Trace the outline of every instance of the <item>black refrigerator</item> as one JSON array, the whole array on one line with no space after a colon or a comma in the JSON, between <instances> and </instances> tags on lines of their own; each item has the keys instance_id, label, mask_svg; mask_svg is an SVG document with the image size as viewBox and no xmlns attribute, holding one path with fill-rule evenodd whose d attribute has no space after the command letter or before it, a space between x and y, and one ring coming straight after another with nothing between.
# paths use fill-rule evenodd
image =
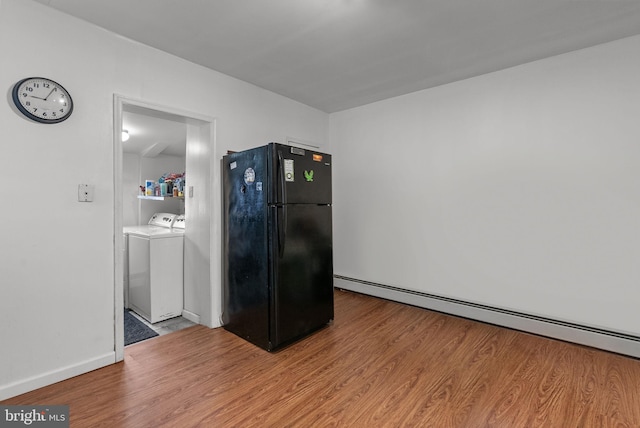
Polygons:
<instances>
[{"instance_id":1,"label":"black refrigerator","mask_svg":"<svg viewBox=\"0 0 640 428\"><path fill-rule=\"evenodd\" d=\"M268 351L276 350L306 336L330 323L334 316L333 293L331 155L310 150L273 143L264 146L226 155L223 160L224 218L224 250L223 325L225 329Z\"/></svg>"}]
</instances>

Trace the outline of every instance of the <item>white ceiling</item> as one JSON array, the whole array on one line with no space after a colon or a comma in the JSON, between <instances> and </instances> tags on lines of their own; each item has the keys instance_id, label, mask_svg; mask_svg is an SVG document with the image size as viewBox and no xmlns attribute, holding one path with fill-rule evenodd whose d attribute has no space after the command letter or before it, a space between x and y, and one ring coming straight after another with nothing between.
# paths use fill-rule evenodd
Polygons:
<instances>
[{"instance_id":1,"label":"white ceiling","mask_svg":"<svg viewBox=\"0 0 640 428\"><path fill-rule=\"evenodd\" d=\"M640 1L636 0L134 0L36 0L42 3L132 39L283 95L326 112L334 112L368 103L640 33Z\"/></svg>"},{"instance_id":2,"label":"white ceiling","mask_svg":"<svg viewBox=\"0 0 640 428\"><path fill-rule=\"evenodd\" d=\"M128 141L123 142L123 152L128 153L135 153L145 157L154 157L160 154L164 155L185 157L186 151L186 125L183 121L146 109L139 109L125 106L122 117L122 129L127 131L130 137Z\"/></svg>"},{"instance_id":3,"label":"white ceiling","mask_svg":"<svg viewBox=\"0 0 640 428\"><path fill-rule=\"evenodd\" d=\"M93 23L121 35L280 94L329 113L432 87L640 33L640 1L633 0L136 0L35 0L51 7Z\"/></svg>"}]
</instances>

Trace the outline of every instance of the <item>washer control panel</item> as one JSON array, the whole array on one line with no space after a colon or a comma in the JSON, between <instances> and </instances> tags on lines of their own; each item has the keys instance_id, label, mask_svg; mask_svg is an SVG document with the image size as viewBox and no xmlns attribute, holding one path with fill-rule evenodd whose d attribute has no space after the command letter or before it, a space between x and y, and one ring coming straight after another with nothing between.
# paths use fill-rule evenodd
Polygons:
<instances>
[{"instance_id":1,"label":"washer control panel","mask_svg":"<svg viewBox=\"0 0 640 428\"><path fill-rule=\"evenodd\" d=\"M177 216L176 214L166 213L155 213L151 218L148 223L150 225L171 228Z\"/></svg>"}]
</instances>

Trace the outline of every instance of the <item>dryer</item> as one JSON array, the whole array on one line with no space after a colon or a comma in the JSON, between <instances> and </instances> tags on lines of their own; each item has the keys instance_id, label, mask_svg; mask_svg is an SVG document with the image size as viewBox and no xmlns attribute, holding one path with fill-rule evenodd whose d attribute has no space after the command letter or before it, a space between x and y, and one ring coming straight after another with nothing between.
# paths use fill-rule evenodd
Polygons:
<instances>
[{"instance_id":1,"label":"dryer","mask_svg":"<svg viewBox=\"0 0 640 428\"><path fill-rule=\"evenodd\" d=\"M150 322L154 323L182 315L183 306L183 260L184 216L181 216L180 227L173 228L177 215L166 213L156 213L150 220L148 225L128 227L124 228L124 232L127 237L128 285L128 307Z\"/></svg>"}]
</instances>

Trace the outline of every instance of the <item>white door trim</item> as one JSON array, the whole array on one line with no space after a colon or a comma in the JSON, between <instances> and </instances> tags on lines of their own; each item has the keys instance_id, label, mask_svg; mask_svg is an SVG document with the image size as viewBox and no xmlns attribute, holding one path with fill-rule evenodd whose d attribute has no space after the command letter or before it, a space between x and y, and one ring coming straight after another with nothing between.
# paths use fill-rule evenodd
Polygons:
<instances>
[{"instance_id":1,"label":"white door trim","mask_svg":"<svg viewBox=\"0 0 640 428\"><path fill-rule=\"evenodd\" d=\"M206 134L205 139L208 139L210 158L210 167L209 182L212 187L208 205L210 214L209 235L210 264L209 269L210 280L208 286L207 295L201 297L208 302L203 305L201 317L203 324L213 327L219 322L215 316L218 311L221 273L219 246L221 241L219 221L220 217L218 210L213 209L214 203L220 199L219 179L217 179L219 166L215 159L216 150L215 127L215 118L195 113L131 98L114 93L113 139L114 177L113 187L114 191L114 220L113 224L114 248L114 334L115 362L123 361L124 357L124 319L123 315L124 289L124 270L123 255L124 251L123 220L122 182L123 178L123 147L121 139L123 110L124 106L151 110L173 116L181 116L188 122L200 123Z\"/></svg>"}]
</instances>

